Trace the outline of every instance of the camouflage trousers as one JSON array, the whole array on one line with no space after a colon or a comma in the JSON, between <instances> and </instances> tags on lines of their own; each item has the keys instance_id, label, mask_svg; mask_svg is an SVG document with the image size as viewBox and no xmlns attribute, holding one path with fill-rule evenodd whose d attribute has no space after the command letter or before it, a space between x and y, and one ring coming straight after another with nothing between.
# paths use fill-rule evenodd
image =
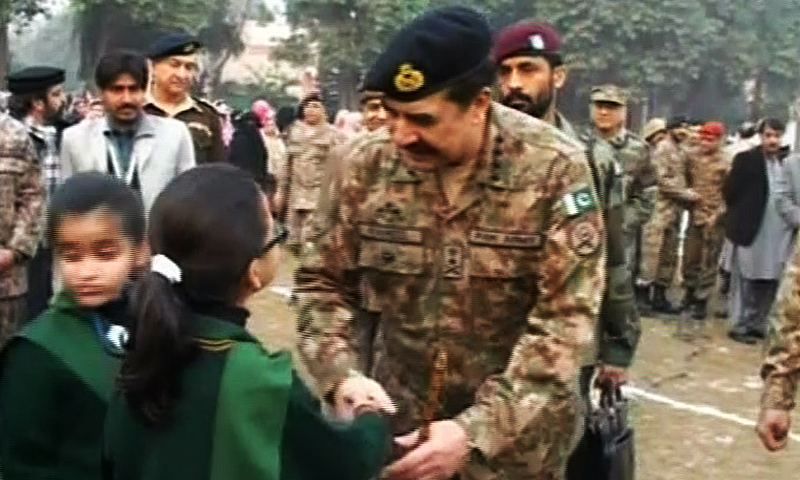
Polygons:
<instances>
[{"instance_id":1,"label":"camouflage trousers","mask_svg":"<svg viewBox=\"0 0 800 480\"><path fill-rule=\"evenodd\" d=\"M24 294L20 296L0 299L0 349L4 346L13 335L17 333L19 326L25 315L26 307L26 298Z\"/></svg>"},{"instance_id":2,"label":"camouflage trousers","mask_svg":"<svg viewBox=\"0 0 800 480\"><path fill-rule=\"evenodd\" d=\"M708 300L713 293L717 277L719 257L724 239L724 228L721 221L715 225L701 226L689 225L684 242L684 258L682 271L684 284L684 288L694 290L694 296L699 300Z\"/></svg>"},{"instance_id":3,"label":"camouflage trousers","mask_svg":"<svg viewBox=\"0 0 800 480\"><path fill-rule=\"evenodd\" d=\"M680 225L682 210L671 203L663 201L658 201L652 220L646 224L643 232L641 272L640 277L644 283L653 283L666 287L671 285L677 269Z\"/></svg>"},{"instance_id":4,"label":"camouflage trousers","mask_svg":"<svg viewBox=\"0 0 800 480\"><path fill-rule=\"evenodd\" d=\"M315 211L310 209L290 209L288 217L288 223L290 231L289 237L286 244L292 249L300 253L306 248L308 243L312 241L313 235L313 221Z\"/></svg>"}]
</instances>

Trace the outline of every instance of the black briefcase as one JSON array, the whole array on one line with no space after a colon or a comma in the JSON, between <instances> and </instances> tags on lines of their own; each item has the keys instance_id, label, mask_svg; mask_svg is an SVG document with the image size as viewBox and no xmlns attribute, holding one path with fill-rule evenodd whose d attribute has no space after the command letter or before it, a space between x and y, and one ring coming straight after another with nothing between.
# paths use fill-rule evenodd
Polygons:
<instances>
[{"instance_id":1,"label":"black briefcase","mask_svg":"<svg viewBox=\"0 0 800 480\"><path fill-rule=\"evenodd\" d=\"M634 430L628 425L628 402L622 395L619 388L611 390L603 390L598 407L592 407L587 414L584 435L568 463L567 480L635 480Z\"/></svg>"}]
</instances>

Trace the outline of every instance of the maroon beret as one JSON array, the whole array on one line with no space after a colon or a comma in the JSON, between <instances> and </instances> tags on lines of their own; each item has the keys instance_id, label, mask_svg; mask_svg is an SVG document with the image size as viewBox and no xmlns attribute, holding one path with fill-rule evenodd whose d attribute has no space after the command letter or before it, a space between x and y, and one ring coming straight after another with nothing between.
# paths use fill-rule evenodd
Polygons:
<instances>
[{"instance_id":1,"label":"maroon beret","mask_svg":"<svg viewBox=\"0 0 800 480\"><path fill-rule=\"evenodd\" d=\"M553 26L528 20L523 20L502 29L495 37L494 48L492 54L493 61L498 64L510 56L527 55L558 54L561 46L559 35Z\"/></svg>"}]
</instances>

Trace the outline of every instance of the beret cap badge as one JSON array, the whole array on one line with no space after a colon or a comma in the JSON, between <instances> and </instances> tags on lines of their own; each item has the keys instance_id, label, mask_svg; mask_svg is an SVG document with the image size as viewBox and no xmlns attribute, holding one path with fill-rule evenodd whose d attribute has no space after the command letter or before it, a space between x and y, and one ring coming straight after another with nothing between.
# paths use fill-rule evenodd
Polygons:
<instances>
[{"instance_id":1,"label":"beret cap badge","mask_svg":"<svg viewBox=\"0 0 800 480\"><path fill-rule=\"evenodd\" d=\"M424 86L425 80L423 73L421 71L417 70L409 63L405 63L399 67L399 71L394 80L395 88L400 92L406 93L416 91Z\"/></svg>"}]
</instances>

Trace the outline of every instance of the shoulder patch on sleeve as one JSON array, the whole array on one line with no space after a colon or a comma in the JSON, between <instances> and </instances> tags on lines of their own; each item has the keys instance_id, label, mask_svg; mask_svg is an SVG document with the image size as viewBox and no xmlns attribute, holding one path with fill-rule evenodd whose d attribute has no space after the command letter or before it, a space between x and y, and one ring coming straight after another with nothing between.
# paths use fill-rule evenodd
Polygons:
<instances>
[{"instance_id":1,"label":"shoulder patch on sleeve","mask_svg":"<svg viewBox=\"0 0 800 480\"><path fill-rule=\"evenodd\" d=\"M569 228L569 246L578 256L587 256L593 254L599 247L601 242L598 227L591 221L585 220L576 223Z\"/></svg>"}]
</instances>

